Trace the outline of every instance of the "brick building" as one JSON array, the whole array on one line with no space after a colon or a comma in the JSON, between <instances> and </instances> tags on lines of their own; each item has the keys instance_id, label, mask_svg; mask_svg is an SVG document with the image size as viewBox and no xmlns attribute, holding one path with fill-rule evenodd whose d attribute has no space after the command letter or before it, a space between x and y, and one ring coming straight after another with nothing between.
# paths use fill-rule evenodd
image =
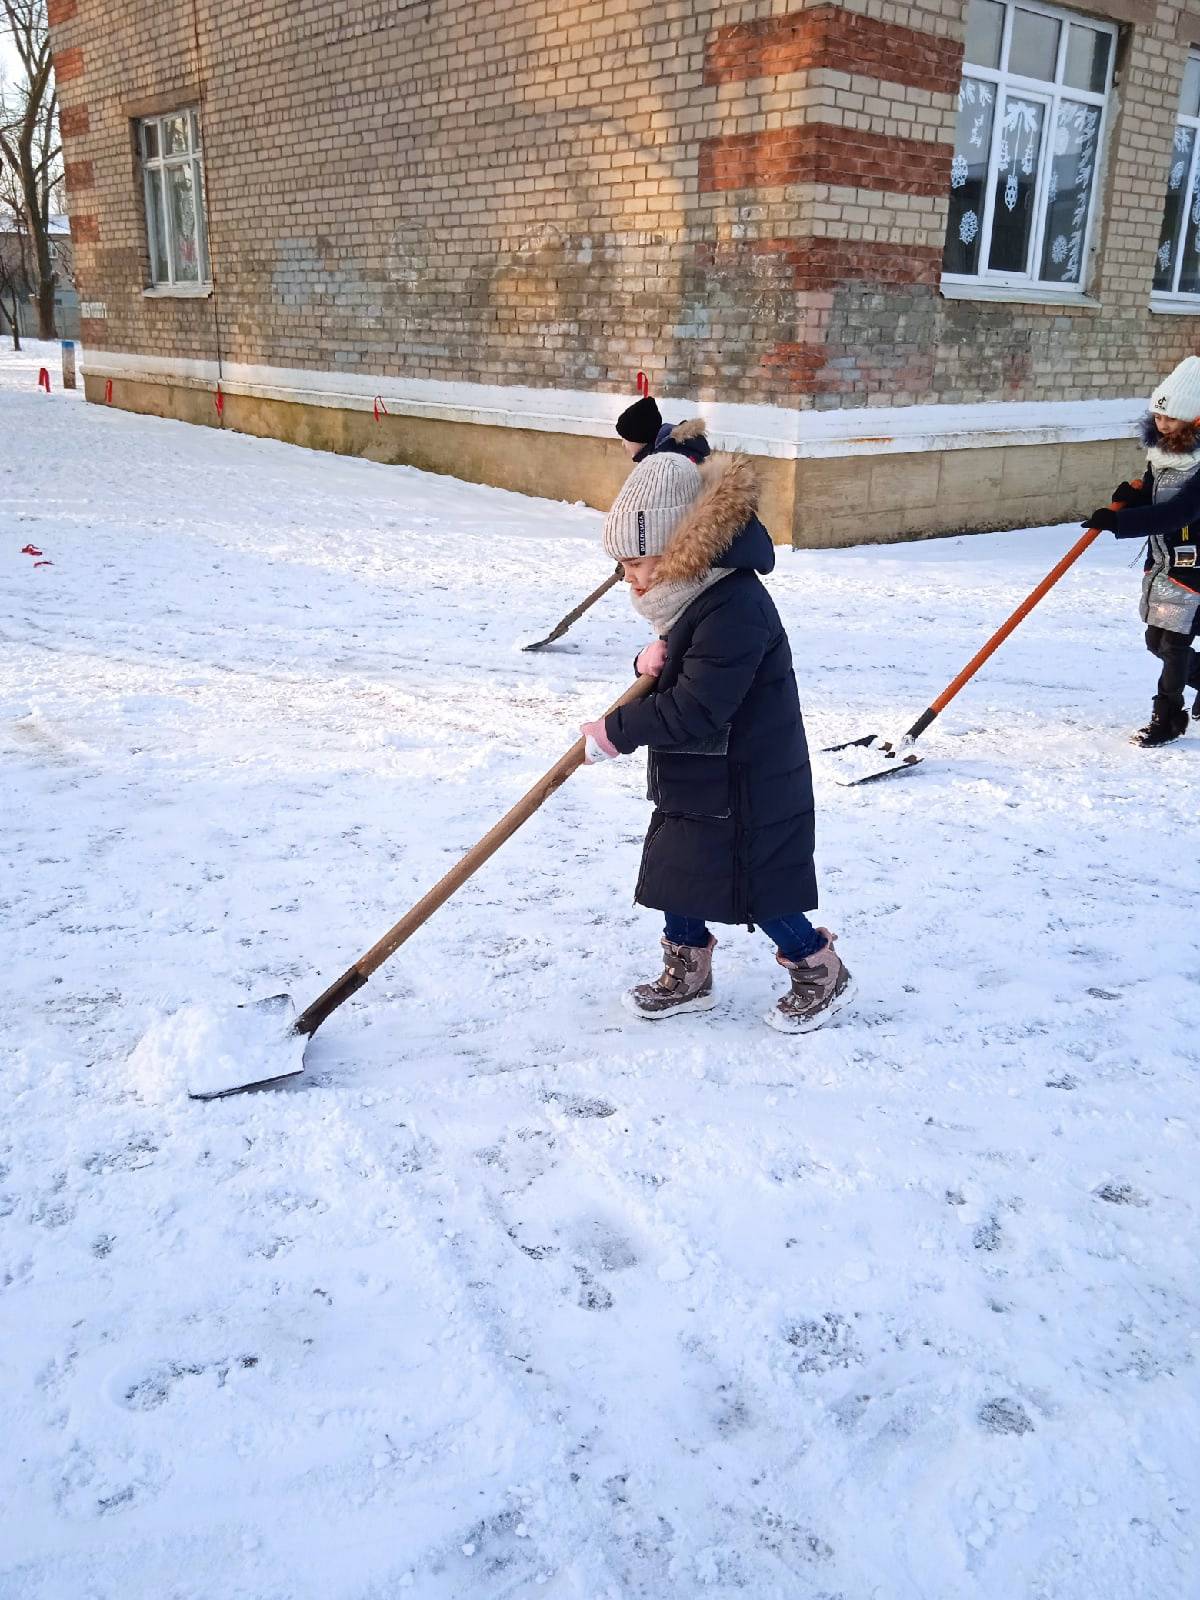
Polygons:
<instances>
[{"instance_id":1,"label":"brick building","mask_svg":"<svg viewBox=\"0 0 1200 1600\"><path fill-rule=\"evenodd\" d=\"M627 469L611 426L643 369L669 417L703 409L720 444L760 456L775 537L817 544L1064 519L1092 506L1136 459L1129 432L1156 376L1197 345L1200 325L1200 1L1092 0L1067 7L1026 0L860 0L802 6L782 0L255 0L50 0L91 399L123 405L604 505Z\"/></svg>"}]
</instances>

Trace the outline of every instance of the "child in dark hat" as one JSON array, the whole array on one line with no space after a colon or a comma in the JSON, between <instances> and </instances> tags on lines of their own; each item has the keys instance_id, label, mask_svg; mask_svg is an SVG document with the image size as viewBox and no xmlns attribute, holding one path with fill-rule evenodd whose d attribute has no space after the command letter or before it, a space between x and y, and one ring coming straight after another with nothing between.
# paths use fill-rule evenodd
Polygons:
<instances>
[{"instance_id":1,"label":"child in dark hat","mask_svg":"<svg viewBox=\"0 0 1200 1600\"><path fill-rule=\"evenodd\" d=\"M640 398L623 411L616 422L616 431L623 440L626 451L635 462L640 462L653 452L656 440L663 425L663 420L656 401L648 395Z\"/></svg>"},{"instance_id":2,"label":"child in dark hat","mask_svg":"<svg viewBox=\"0 0 1200 1600\"><path fill-rule=\"evenodd\" d=\"M646 395L628 407L617 420L616 430L622 439L626 450L636 464L653 454L662 452L682 454L699 466L712 452L706 434L706 424L703 418L694 417L678 424L664 423L656 400Z\"/></svg>"}]
</instances>

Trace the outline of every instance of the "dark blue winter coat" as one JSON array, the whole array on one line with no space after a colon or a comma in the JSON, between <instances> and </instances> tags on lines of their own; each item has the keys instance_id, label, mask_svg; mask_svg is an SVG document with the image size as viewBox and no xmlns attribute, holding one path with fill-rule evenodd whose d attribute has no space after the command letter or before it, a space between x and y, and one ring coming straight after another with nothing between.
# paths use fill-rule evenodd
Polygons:
<instances>
[{"instance_id":1,"label":"dark blue winter coat","mask_svg":"<svg viewBox=\"0 0 1200 1600\"><path fill-rule=\"evenodd\" d=\"M754 481L749 462L737 458L712 468L705 492L673 537L658 577L698 577L715 565L730 568L730 575L703 591L668 631L666 661L655 693L608 716L606 734L622 754L648 746L649 796L655 807L646 839L635 898L648 907L722 923L757 922L813 909L818 903L814 867L814 808L809 757L787 636L770 595L757 575L773 569L775 554L769 536L754 514Z\"/></svg>"}]
</instances>

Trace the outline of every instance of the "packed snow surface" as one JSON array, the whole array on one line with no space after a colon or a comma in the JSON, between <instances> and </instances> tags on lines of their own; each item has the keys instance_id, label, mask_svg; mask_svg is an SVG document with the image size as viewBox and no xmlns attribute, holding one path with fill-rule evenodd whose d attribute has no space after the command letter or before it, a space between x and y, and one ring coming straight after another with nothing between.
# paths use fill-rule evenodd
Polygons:
<instances>
[{"instance_id":1,"label":"packed snow surface","mask_svg":"<svg viewBox=\"0 0 1200 1600\"><path fill-rule=\"evenodd\" d=\"M1197 790L1200 732L1155 753L1126 742L1148 713L1155 666L1142 648L1130 549L1100 541L921 740L922 766L897 780L846 789L816 755L822 912L859 984L855 1006L823 1032L784 1038L760 1022L784 981L761 934L719 929L716 1011L652 1026L622 1011L621 988L656 972L658 922L630 902L647 807L637 759L584 769L313 1038L306 1073L275 1090L202 1104L185 1097L182 1067L204 1017L283 990L308 1003L482 835L628 682L643 628L616 592L545 654L520 653L607 574L596 514L404 470L83 405L40 349L0 356L2 1119L0 1123L0 1493L4 1600L514 1600L543 1595L585 1600L1196 1600L1197 1554ZM905 728L1077 535L1062 528L853 551L783 553L770 585L790 629L812 745ZM1080 492L1081 513L1109 495L1100 481Z\"/></svg>"}]
</instances>

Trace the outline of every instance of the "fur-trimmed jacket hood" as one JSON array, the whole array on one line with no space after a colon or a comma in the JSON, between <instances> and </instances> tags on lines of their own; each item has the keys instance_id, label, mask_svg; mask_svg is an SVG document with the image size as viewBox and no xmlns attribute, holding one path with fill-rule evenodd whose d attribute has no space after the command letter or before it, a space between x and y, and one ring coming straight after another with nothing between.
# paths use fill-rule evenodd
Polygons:
<instances>
[{"instance_id":1,"label":"fur-trimmed jacket hood","mask_svg":"<svg viewBox=\"0 0 1200 1600\"><path fill-rule=\"evenodd\" d=\"M703 490L672 534L657 571L657 582L693 582L714 568L754 570L764 575L772 571L775 563L774 545L757 515L759 484L754 464L747 456L713 456L700 467Z\"/></svg>"},{"instance_id":2,"label":"fur-trimmed jacket hood","mask_svg":"<svg viewBox=\"0 0 1200 1600\"><path fill-rule=\"evenodd\" d=\"M657 434L653 448L654 453L665 452L683 454L699 465L711 456L712 448L707 437L707 424L703 417L694 417L677 424L664 423Z\"/></svg>"},{"instance_id":3,"label":"fur-trimmed jacket hood","mask_svg":"<svg viewBox=\"0 0 1200 1600\"><path fill-rule=\"evenodd\" d=\"M702 417L694 417L677 424L663 423L659 428L654 440L646 444L633 459L637 464L654 454L663 453L675 453L684 455L698 465L705 461L713 452L707 437L707 425Z\"/></svg>"}]
</instances>

